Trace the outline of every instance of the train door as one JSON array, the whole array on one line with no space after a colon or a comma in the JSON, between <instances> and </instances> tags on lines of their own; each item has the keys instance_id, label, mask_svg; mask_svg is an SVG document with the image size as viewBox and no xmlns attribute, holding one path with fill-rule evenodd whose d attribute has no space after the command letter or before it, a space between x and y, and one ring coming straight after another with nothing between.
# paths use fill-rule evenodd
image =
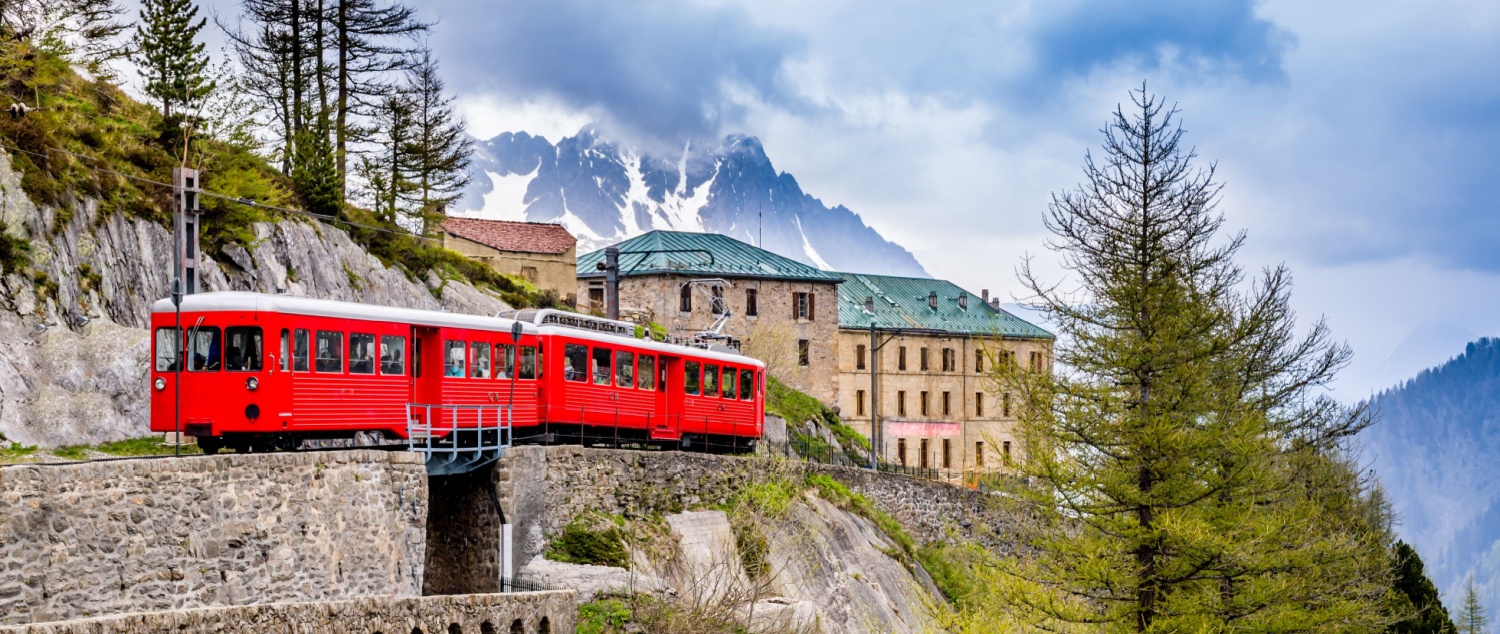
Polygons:
<instances>
[{"instance_id":1,"label":"train door","mask_svg":"<svg viewBox=\"0 0 1500 634\"><path fill-rule=\"evenodd\" d=\"M653 422L653 436L680 437L682 416L684 404L683 395L683 366L681 357L662 355L658 357L657 402L657 410L660 414L662 420Z\"/></svg>"},{"instance_id":2,"label":"train door","mask_svg":"<svg viewBox=\"0 0 1500 634\"><path fill-rule=\"evenodd\" d=\"M439 329L434 327L414 326L412 330L412 398L414 403L437 404L442 402L442 386L441 381L443 374L442 342Z\"/></svg>"}]
</instances>

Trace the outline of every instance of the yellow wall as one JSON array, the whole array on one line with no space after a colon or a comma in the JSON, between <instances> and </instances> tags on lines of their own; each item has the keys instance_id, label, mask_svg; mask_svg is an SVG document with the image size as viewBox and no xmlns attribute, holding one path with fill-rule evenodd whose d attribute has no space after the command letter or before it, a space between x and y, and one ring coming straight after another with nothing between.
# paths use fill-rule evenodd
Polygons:
<instances>
[{"instance_id":1,"label":"yellow wall","mask_svg":"<svg viewBox=\"0 0 1500 634\"><path fill-rule=\"evenodd\" d=\"M443 246L485 263L498 272L530 279L526 267L535 268L535 280L530 280L540 288L557 292L559 297L571 302L576 301L576 247L571 247L563 254L554 254L502 251L464 238L443 233Z\"/></svg>"}]
</instances>

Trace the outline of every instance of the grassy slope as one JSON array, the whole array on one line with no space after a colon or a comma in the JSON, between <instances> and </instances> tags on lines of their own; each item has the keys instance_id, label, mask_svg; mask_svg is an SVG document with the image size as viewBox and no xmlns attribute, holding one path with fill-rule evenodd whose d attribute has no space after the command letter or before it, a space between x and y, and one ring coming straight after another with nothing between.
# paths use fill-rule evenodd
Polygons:
<instances>
[{"instance_id":1,"label":"grassy slope","mask_svg":"<svg viewBox=\"0 0 1500 634\"><path fill-rule=\"evenodd\" d=\"M159 182L170 182L172 168L182 161L181 129L164 121L153 107L135 101L111 83L91 81L78 75L57 55L12 40L0 45L0 89L7 103L20 100L35 106L39 95L42 109L19 119L0 117L0 144L41 155L11 152L12 165L22 173L22 187L35 202L53 207L57 213L51 230L58 231L70 220L74 203L85 197L99 200L103 214L122 213L167 225L171 219L170 189L93 169L98 168ZM435 272L444 279L458 279L493 290L516 307L554 304L557 299L520 279L499 274L481 263L414 237L341 225L356 241L387 265L399 268L416 280ZM287 178L250 150L207 139L193 139L188 163L202 170L203 187L208 191L280 207L300 207ZM203 249L212 255L229 243L253 246L252 223L282 219L279 212L203 197ZM0 241L0 263L6 271L23 270L28 263L24 241ZM353 206L344 212L345 220L393 229L397 227ZM83 159L50 150L58 147L90 158Z\"/></svg>"}]
</instances>

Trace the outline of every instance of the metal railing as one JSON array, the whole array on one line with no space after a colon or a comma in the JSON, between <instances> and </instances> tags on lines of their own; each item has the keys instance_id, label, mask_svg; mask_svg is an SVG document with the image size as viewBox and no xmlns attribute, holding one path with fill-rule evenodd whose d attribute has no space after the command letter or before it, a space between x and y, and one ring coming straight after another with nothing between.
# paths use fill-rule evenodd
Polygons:
<instances>
[{"instance_id":1,"label":"metal railing","mask_svg":"<svg viewBox=\"0 0 1500 634\"><path fill-rule=\"evenodd\" d=\"M503 450L511 446L514 415L512 408L506 405L409 404L407 408L407 442L408 450L424 454L429 475L450 475L468 472L498 460Z\"/></svg>"}]
</instances>

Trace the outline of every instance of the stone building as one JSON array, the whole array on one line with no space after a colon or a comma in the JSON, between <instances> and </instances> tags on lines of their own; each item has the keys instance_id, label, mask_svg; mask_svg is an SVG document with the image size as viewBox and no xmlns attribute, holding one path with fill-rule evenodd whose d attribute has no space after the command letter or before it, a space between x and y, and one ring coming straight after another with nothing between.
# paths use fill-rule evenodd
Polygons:
<instances>
[{"instance_id":1,"label":"stone building","mask_svg":"<svg viewBox=\"0 0 1500 634\"><path fill-rule=\"evenodd\" d=\"M763 358L774 377L827 403L834 399L840 277L723 235L685 232L653 231L619 243L620 303L622 317L635 313L666 327L673 335L686 336L713 329L744 344L746 352ZM604 295L603 250L581 255L577 267L579 309L603 310Z\"/></svg>"},{"instance_id":2,"label":"stone building","mask_svg":"<svg viewBox=\"0 0 1500 634\"><path fill-rule=\"evenodd\" d=\"M570 303L576 300L576 238L560 225L552 224L449 217L441 224L443 246L485 263L498 272L521 277L544 290L551 290Z\"/></svg>"},{"instance_id":3,"label":"stone building","mask_svg":"<svg viewBox=\"0 0 1500 634\"><path fill-rule=\"evenodd\" d=\"M872 430L872 417L878 414L884 434L882 453L887 463L955 471L1001 471L1020 454L1014 435L1015 418L1009 395L997 395L987 378L993 362L1013 362L1041 372L1050 369L1054 335L999 308L986 291L978 298L946 280L840 273L843 282L839 287L838 359L836 397L842 419L869 437Z\"/></svg>"}]
</instances>

